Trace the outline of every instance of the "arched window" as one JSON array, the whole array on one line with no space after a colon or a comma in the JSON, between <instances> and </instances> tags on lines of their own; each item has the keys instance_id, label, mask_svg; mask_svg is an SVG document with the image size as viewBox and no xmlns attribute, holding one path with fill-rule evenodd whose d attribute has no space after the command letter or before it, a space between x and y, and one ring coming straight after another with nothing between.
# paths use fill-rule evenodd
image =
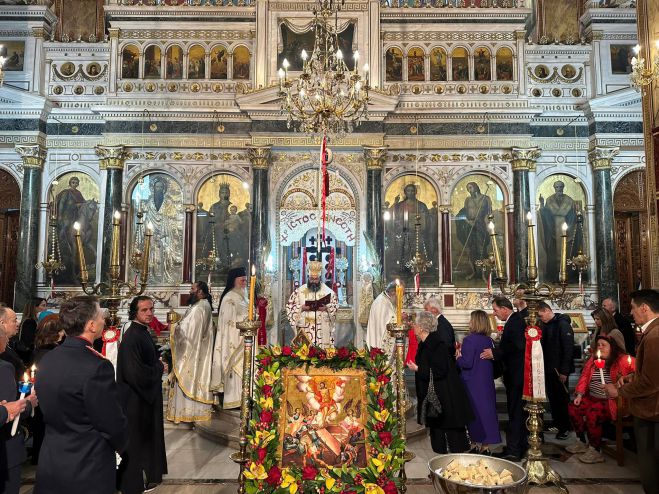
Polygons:
<instances>
[{"instance_id":1,"label":"arched window","mask_svg":"<svg viewBox=\"0 0 659 494\"><path fill-rule=\"evenodd\" d=\"M430 81L447 81L447 55L445 50L441 48L434 48L430 54Z\"/></svg>"},{"instance_id":2,"label":"arched window","mask_svg":"<svg viewBox=\"0 0 659 494\"><path fill-rule=\"evenodd\" d=\"M183 76L183 51L181 47L177 45L172 45L167 49L166 56L166 79L181 79Z\"/></svg>"},{"instance_id":3,"label":"arched window","mask_svg":"<svg viewBox=\"0 0 659 494\"><path fill-rule=\"evenodd\" d=\"M469 81L469 68L468 53L465 48L455 48L452 53L452 80L457 81Z\"/></svg>"},{"instance_id":4,"label":"arched window","mask_svg":"<svg viewBox=\"0 0 659 494\"><path fill-rule=\"evenodd\" d=\"M195 45L190 48L188 55L188 79L204 79L206 76L206 64L205 57L206 53L204 47L199 45Z\"/></svg>"},{"instance_id":5,"label":"arched window","mask_svg":"<svg viewBox=\"0 0 659 494\"><path fill-rule=\"evenodd\" d=\"M424 51L420 48L411 48L408 52L408 75L407 77L408 81L425 81L425 60Z\"/></svg>"},{"instance_id":6,"label":"arched window","mask_svg":"<svg viewBox=\"0 0 659 494\"><path fill-rule=\"evenodd\" d=\"M513 81L513 53L511 49L506 47L498 49L496 56L496 79L500 81Z\"/></svg>"},{"instance_id":7,"label":"arched window","mask_svg":"<svg viewBox=\"0 0 659 494\"><path fill-rule=\"evenodd\" d=\"M491 64L491 55L490 50L484 47L478 47L474 53L474 76L476 81L489 81L492 79Z\"/></svg>"},{"instance_id":8,"label":"arched window","mask_svg":"<svg viewBox=\"0 0 659 494\"><path fill-rule=\"evenodd\" d=\"M137 46L133 45L128 45L123 48L122 55L122 68L121 75L123 79L135 79L139 77L139 50Z\"/></svg>"},{"instance_id":9,"label":"arched window","mask_svg":"<svg viewBox=\"0 0 659 494\"><path fill-rule=\"evenodd\" d=\"M398 82L402 81L403 53L399 48L393 47L387 50L385 58L386 72L386 82Z\"/></svg>"},{"instance_id":10,"label":"arched window","mask_svg":"<svg viewBox=\"0 0 659 494\"><path fill-rule=\"evenodd\" d=\"M155 45L151 45L146 48L144 55L144 68L143 77L146 78L157 79L161 78L161 48Z\"/></svg>"},{"instance_id":11,"label":"arched window","mask_svg":"<svg viewBox=\"0 0 659 494\"><path fill-rule=\"evenodd\" d=\"M227 79L228 75L228 53L225 47L220 45L214 47L211 51L210 60L211 70L210 79Z\"/></svg>"},{"instance_id":12,"label":"arched window","mask_svg":"<svg viewBox=\"0 0 659 494\"><path fill-rule=\"evenodd\" d=\"M233 79L250 79L250 54L248 48L241 46L236 48L233 52Z\"/></svg>"}]
</instances>

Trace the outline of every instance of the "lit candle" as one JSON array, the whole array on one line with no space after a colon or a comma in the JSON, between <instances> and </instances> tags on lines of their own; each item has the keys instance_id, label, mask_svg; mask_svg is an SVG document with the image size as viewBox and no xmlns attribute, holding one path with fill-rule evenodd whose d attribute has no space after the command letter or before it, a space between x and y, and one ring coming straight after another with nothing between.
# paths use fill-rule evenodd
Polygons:
<instances>
[{"instance_id":1,"label":"lit candle","mask_svg":"<svg viewBox=\"0 0 659 494\"><path fill-rule=\"evenodd\" d=\"M365 79L367 87L369 83L369 66L367 62L366 64L364 64L363 68L365 75Z\"/></svg>"},{"instance_id":2,"label":"lit candle","mask_svg":"<svg viewBox=\"0 0 659 494\"><path fill-rule=\"evenodd\" d=\"M88 283L88 272L86 267L86 263L83 246L81 240L80 232L81 226L79 222L75 222L73 226L75 231L76 244L77 248L80 268L80 275L82 283Z\"/></svg>"},{"instance_id":3,"label":"lit candle","mask_svg":"<svg viewBox=\"0 0 659 494\"><path fill-rule=\"evenodd\" d=\"M568 225L564 222L562 226L562 233L561 237L562 241L561 252L559 276L559 283L567 283L567 235Z\"/></svg>"},{"instance_id":4,"label":"lit candle","mask_svg":"<svg viewBox=\"0 0 659 494\"><path fill-rule=\"evenodd\" d=\"M27 372L25 372L22 380L19 384L19 388L20 396L19 400L23 400L30 391L32 386L31 380L30 382L30 377ZM11 436L15 436L18 426L20 418L20 414L17 414L13 421L11 432Z\"/></svg>"},{"instance_id":5,"label":"lit candle","mask_svg":"<svg viewBox=\"0 0 659 494\"><path fill-rule=\"evenodd\" d=\"M398 326L402 325L402 317L403 295L403 288L399 280L400 279L396 279L396 322Z\"/></svg>"},{"instance_id":6,"label":"lit candle","mask_svg":"<svg viewBox=\"0 0 659 494\"><path fill-rule=\"evenodd\" d=\"M356 74L358 70L359 53L359 52L357 49L354 53L354 73Z\"/></svg>"},{"instance_id":7,"label":"lit candle","mask_svg":"<svg viewBox=\"0 0 659 494\"><path fill-rule=\"evenodd\" d=\"M306 50L303 49L301 53L301 57L305 63L307 61L308 55L306 51Z\"/></svg>"},{"instance_id":8,"label":"lit candle","mask_svg":"<svg viewBox=\"0 0 659 494\"><path fill-rule=\"evenodd\" d=\"M505 274L503 268L497 241L496 239L495 226L493 222L489 222L488 226L490 230L490 234L495 264L496 275L498 279L505 279Z\"/></svg>"},{"instance_id":9,"label":"lit candle","mask_svg":"<svg viewBox=\"0 0 659 494\"><path fill-rule=\"evenodd\" d=\"M290 65L287 59L285 58L282 63L282 65L284 72L284 80L286 79L287 75L288 68Z\"/></svg>"},{"instance_id":10,"label":"lit candle","mask_svg":"<svg viewBox=\"0 0 659 494\"><path fill-rule=\"evenodd\" d=\"M598 348L597 355L597 359L595 362L596 367L599 369L601 384L605 386L605 382L603 370L605 365L605 363L601 358L601 352Z\"/></svg>"},{"instance_id":11,"label":"lit candle","mask_svg":"<svg viewBox=\"0 0 659 494\"><path fill-rule=\"evenodd\" d=\"M30 382L34 383L36 378L36 372L37 368L35 364L33 364L30 369Z\"/></svg>"},{"instance_id":12,"label":"lit candle","mask_svg":"<svg viewBox=\"0 0 659 494\"><path fill-rule=\"evenodd\" d=\"M528 276L529 280L535 280L537 276L536 254L535 249L534 226L532 222L532 215L530 211L527 213L528 229L527 227L528 247Z\"/></svg>"},{"instance_id":13,"label":"lit candle","mask_svg":"<svg viewBox=\"0 0 659 494\"><path fill-rule=\"evenodd\" d=\"M151 240L153 233L153 225L150 221L147 226L147 229L145 237L144 244L142 259L141 273L141 282L146 285L148 278L149 265L150 247Z\"/></svg>"},{"instance_id":14,"label":"lit candle","mask_svg":"<svg viewBox=\"0 0 659 494\"><path fill-rule=\"evenodd\" d=\"M111 276L115 279L119 277L119 273L120 239L120 220L121 216L119 211L115 211L113 216L113 220L111 251L110 266Z\"/></svg>"},{"instance_id":15,"label":"lit candle","mask_svg":"<svg viewBox=\"0 0 659 494\"><path fill-rule=\"evenodd\" d=\"M630 370L635 371L635 363L632 359L631 355L628 355L627 362L630 369Z\"/></svg>"},{"instance_id":16,"label":"lit candle","mask_svg":"<svg viewBox=\"0 0 659 494\"><path fill-rule=\"evenodd\" d=\"M248 320L253 322L254 318L254 301L256 281L255 271L256 273L255 265L252 265L252 272L250 280L249 304L248 311Z\"/></svg>"}]
</instances>

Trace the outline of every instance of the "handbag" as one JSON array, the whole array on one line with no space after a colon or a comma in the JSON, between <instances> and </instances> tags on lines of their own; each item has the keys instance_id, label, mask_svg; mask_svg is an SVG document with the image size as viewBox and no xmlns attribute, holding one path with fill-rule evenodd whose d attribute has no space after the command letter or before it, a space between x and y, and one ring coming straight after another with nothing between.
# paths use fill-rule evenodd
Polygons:
<instances>
[{"instance_id":1,"label":"handbag","mask_svg":"<svg viewBox=\"0 0 659 494\"><path fill-rule=\"evenodd\" d=\"M491 362L492 362L493 370L493 379L496 379L502 377L505 369L504 363L500 360L492 359ZM494 344L492 341L492 346L494 349Z\"/></svg>"},{"instance_id":2,"label":"handbag","mask_svg":"<svg viewBox=\"0 0 659 494\"><path fill-rule=\"evenodd\" d=\"M421 417L422 425L428 426L428 418L437 418L441 416L443 409L440 401L435 391L433 379L433 373L431 368L430 371L430 379L427 393L421 405Z\"/></svg>"}]
</instances>

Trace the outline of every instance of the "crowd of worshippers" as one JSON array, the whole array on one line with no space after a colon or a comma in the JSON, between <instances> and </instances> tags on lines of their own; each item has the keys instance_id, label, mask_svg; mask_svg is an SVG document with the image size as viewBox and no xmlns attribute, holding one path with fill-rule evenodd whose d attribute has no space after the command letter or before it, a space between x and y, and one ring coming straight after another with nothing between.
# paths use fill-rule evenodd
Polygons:
<instances>
[{"instance_id":1,"label":"crowd of worshippers","mask_svg":"<svg viewBox=\"0 0 659 494\"><path fill-rule=\"evenodd\" d=\"M489 316L483 309L471 312L468 334L460 343L438 300L430 297L412 322L414 351L408 354L406 365L414 373L417 404L417 419L428 428L432 448L437 454L468 452L520 461L528 449L527 415L523 408L523 380L527 325L534 322L541 328L546 392L556 440L584 463L605 462L601 448L608 424L618 416L620 404L634 419L634 435L641 480L646 493L657 493L659 476L659 291L646 289L631 292L631 317L621 315L614 300L607 299L591 314L596 326L581 355L576 351L571 319L542 301L538 306L538 321L528 321L528 310L521 292L512 300L499 296L492 298L492 313L504 324L499 334L493 335ZM155 489L167 471L163 423L162 374L169 372L171 360L162 357L151 332L155 321L153 300L145 296L135 297L129 307L129 323L123 328L115 367L101 352L107 315L94 297L78 296L65 301L56 312L47 311L45 299L35 299L26 305L19 324L16 312L0 303L0 423L4 424L0 442L0 492L19 493L22 465L29 459L37 468L34 493L141 493ZM395 284L391 284L373 301L364 343L393 352L393 343L385 328L395 315ZM181 323L194 324L212 313L210 290L204 282L192 284L189 308ZM190 388L178 397L177 389L187 387L187 382L174 379L169 399L178 409L177 414L200 414ZM503 378L508 416L504 449L492 451L503 442L497 415L495 379ZM244 289L244 272L236 272L221 298ZM31 393L18 399L18 383L37 376ZM425 404L434 395L441 413L430 414ZM572 393L570 376L575 374L575 362L582 370ZM220 318L233 305L220 303ZM17 420L19 425L12 435L12 425Z\"/></svg>"}]
</instances>

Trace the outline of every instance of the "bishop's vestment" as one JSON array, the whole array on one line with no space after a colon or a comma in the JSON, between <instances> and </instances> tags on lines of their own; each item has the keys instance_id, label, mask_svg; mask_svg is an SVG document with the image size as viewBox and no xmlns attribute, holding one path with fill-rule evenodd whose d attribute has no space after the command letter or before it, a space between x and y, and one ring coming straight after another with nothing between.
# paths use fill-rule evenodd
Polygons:
<instances>
[{"instance_id":1,"label":"bishop's vestment","mask_svg":"<svg viewBox=\"0 0 659 494\"><path fill-rule=\"evenodd\" d=\"M338 300L335 292L321 282L319 290L315 292L309 288L307 284L303 285L295 290L289 298L286 309L288 321L295 332L301 328L313 344L323 347L335 346L335 322L338 305ZM327 311L305 311L301 308L311 302L317 302L329 296L329 300L325 305Z\"/></svg>"}]
</instances>

